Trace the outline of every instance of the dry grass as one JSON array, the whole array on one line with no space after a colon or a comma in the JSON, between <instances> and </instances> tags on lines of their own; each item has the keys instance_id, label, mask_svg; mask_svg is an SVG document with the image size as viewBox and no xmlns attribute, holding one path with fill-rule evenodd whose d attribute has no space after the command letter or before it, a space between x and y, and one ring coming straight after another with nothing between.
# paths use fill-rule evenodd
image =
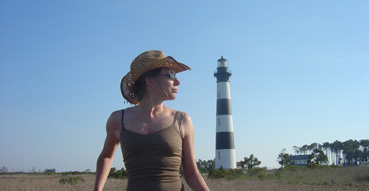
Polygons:
<instances>
[{"instance_id":1,"label":"dry grass","mask_svg":"<svg viewBox=\"0 0 369 191\"><path fill-rule=\"evenodd\" d=\"M369 191L369 167L351 167L349 168L323 169L304 169L288 170L280 172L274 171L265 171L262 176L247 177L242 179L231 180L221 179L206 179L206 181L212 191L241 191L245 190L252 191L267 191L271 190L276 191L344 191L348 190L353 191Z\"/></svg>"},{"instance_id":2,"label":"dry grass","mask_svg":"<svg viewBox=\"0 0 369 191\"><path fill-rule=\"evenodd\" d=\"M262 181L259 176L242 178L233 180L221 179L209 179L205 178L205 180L212 191L236 191L249 190L260 191L267 190L286 191L290 190L309 191L320 190L333 191L342 191L346 190L361 191L369 190L369 167L351 167L349 168L321 169L285 171L281 173L276 173L276 171L270 171L264 172L264 178ZM82 191L93 190L94 179L94 175L90 174L84 174L64 176L60 174L49 175L43 174L8 174L4 175L0 175L0 191L63 191ZM108 179L104 190L111 191L124 191L128 180L116 179ZM80 177L84 180L74 185L68 184L62 184L58 181L64 177ZM186 190L191 190L186 184Z\"/></svg>"}]
</instances>

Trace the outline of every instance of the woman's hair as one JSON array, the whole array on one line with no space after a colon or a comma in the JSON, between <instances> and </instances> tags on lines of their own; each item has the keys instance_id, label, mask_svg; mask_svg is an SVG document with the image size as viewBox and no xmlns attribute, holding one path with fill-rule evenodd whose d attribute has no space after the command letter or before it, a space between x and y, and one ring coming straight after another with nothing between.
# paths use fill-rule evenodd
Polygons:
<instances>
[{"instance_id":1,"label":"woman's hair","mask_svg":"<svg viewBox=\"0 0 369 191\"><path fill-rule=\"evenodd\" d=\"M145 92L146 85L145 83L145 79L146 77L153 78L158 76L161 72L162 68L158 68L151 70L143 74L137 81L134 87L133 88L133 92L138 101L141 101Z\"/></svg>"}]
</instances>

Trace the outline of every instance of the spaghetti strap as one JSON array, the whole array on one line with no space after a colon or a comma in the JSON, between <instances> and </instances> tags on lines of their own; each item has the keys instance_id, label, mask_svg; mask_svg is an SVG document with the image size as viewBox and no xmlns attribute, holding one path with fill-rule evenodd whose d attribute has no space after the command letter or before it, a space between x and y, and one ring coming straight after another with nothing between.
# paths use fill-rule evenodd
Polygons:
<instances>
[{"instance_id":1,"label":"spaghetti strap","mask_svg":"<svg viewBox=\"0 0 369 191\"><path fill-rule=\"evenodd\" d=\"M172 124L172 126L173 126L177 120L178 114L179 112L177 110Z\"/></svg>"},{"instance_id":2,"label":"spaghetti strap","mask_svg":"<svg viewBox=\"0 0 369 191\"><path fill-rule=\"evenodd\" d=\"M125 123L125 109L123 109L122 112L122 129L124 127Z\"/></svg>"},{"instance_id":3,"label":"spaghetti strap","mask_svg":"<svg viewBox=\"0 0 369 191\"><path fill-rule=\"evenodd\" d=\"M179 112L178 110L175 115L174 120L172 126L175 128L179 135L181 135L181 124L179 124L179 126L178 131L175 127L175 125L174 125L177 120Z\"/></svg>"},{"instance_id":4,"label":"spaghetti strap","mask_svg":"<svg viewBox=\"0 0 369 191\"><path fill-rule=\"evenodd\" d=\"M183 123L185 114L185 112L182 112L182 115L181 120L179 126L179 132L181 135L181 127Z\"/></svg>"}]
</instances>

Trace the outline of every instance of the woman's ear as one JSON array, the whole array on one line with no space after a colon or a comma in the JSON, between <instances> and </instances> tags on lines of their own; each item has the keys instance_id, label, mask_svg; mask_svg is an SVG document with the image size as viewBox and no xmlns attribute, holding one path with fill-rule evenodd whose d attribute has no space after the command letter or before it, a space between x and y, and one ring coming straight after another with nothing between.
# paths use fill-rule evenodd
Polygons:
<instances>
[{"instance_id":1,"label":"woman's ear","mask_svg":"<svg viewBox=\"0 0 369 191\"><path fill-rule=\"evenodd\" d=\"M155 87L156 83L156 82L155 78L145 77L145 82L147 87Z\"/></svg>"}]
</instances>

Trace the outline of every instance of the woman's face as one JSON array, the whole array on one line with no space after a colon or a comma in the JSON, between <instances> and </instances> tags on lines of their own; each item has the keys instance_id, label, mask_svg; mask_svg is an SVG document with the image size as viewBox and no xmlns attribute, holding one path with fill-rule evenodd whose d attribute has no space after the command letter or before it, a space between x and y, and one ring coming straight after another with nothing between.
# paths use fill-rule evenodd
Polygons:
<instances>
[{"instance_id":1,"label":"woman's face","mask_svg":"<svg viewBox=\"0 0 369 191\"><path fill-rule=\"evenodd\" d=\"M176 77L176 73L172 70L168 68L163 68L157 78L158 87L157 88L160 94L158 94L163 96L164 100L174 100L176 97L177 92L178 94L178 87L180 84L179 80Z\"/></svg>"}]
</instances>

